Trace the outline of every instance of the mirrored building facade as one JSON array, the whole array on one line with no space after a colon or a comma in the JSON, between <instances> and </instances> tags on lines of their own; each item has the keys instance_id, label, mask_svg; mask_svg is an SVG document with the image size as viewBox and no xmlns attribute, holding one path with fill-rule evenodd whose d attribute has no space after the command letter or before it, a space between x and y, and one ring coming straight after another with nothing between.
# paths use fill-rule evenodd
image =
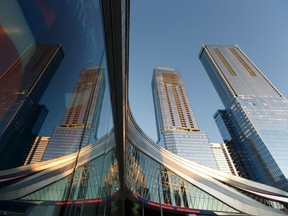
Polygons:
<instances>
[{"instance_id":1,"label":"mirrored building facade","mask_svg":"<svg viewBox=\"0 0 288 216\"><path fill-rule=\"evenodd\" d=\"M101 100L102 108L99 112L99 121L91 121L97 129L96 138L94 132L89 135L88 145L81 145L77 151L52 159L0 171L0 213L4 215L51 215L55 216L74 215L183 215L191 214L208 215L287 215L288 193L276 188L224 173L183 158L163 148L146 136L136 123L129 109L127 91L128 81L129 13L129 1L57 1L27 1L0 1L1 8L6 8L9 13L0 13L8 19L13 15L14 24L21 29L18 33L29 35L29 40L16 41L12 44L20 51L22 47L33 42L41 43L48 42L61 45L65 55L40 101L46 106L49 113L39 133L40 136L49 136L62 119L66 111L65 95L72 93L81 69L91 67L103 68L103 80L105 84ZM10 23L2 21L4 28Z\"/></svg>"},{"instance_id":2,"label":"mirrored building facade","mask_svg":"<svg viewBox=\"0 0 288 216\"><path fill-rule=\"evenodd\" d=\"M200 54L200 59L225 107L225 115L219 113L215 115L219 127L223 130L222 134L233 131L230 135L230 140L225 134L224 137L231 145L235 145L236 154L245 154L245 156L238 156L238 160L242 158L241 162L247 172L242 175L247 176L251 179L284 189L288 190L287 176L288 174L288 162L286 158L286 153L288 149L287 141L288 135L288 101L242 51L238 46L234 45L212 46L214 45L204 45ZM220 120L221 116L225 116L224 119Z\"/></svg>"},{"instance_id":3,"label":"mirrored building facade","mask_svg":"<svg viewBox=\"0 0 288 216\"><path fill-rule=\"evenodd\" d=\"M46 160L55 158L75 152L80 148L89 144L89 138L93 141L97 138L97 134L101 110L102 101L105 85L103 78L103 69L95 67L87 68L81 71L66 111L63 119L60 125L53 130L48 144L44 154L42 160Z\"/></svg>"},{"instance_id":4,"label":"mirrored building facade","mask_svg":"<svg viewBox=\"0 0 288 216\"><path fill-rule=\"evenodd\" d=\"M0 153L3 157L0 157L0 168L4 169L16 167L23 164L35 139L39 132L48 112L47 108L43 105L40 105L39 102L63 57L63 53L60 45L42 45L31 44L11 65L6 71L1 71L0 76Z\"/></svg>"},{"instance_id":5,"label":"mirrored building facade","mask_svg":"<svg viewBox=\"0 0 288 216\"><path fill-rule=\"evenodd\" d=\"M46 137L38 136L35 140L26 159L24 165L27 165L31 163L34 163L42 161L43 156L49 142L50 141L50 137Z\"/></svg>"}]
</instances>

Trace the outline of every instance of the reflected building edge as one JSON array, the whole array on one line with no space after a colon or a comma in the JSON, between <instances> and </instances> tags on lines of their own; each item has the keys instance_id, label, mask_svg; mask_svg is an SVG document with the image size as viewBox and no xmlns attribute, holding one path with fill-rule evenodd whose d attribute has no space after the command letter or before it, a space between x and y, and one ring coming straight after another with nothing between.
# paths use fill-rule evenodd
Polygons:
<instances>
[{"instance_id":1,"label":"reflected building edge","mask_svg":"<svg viewBox=\"0 0 288 216\"><path fill-rule=\"evenodd\" d=\"M89 139L93 140L97 139L97 133L99 125L99 119L101 111L103 97L105 86L105 82L103 74L104 73L103 68L95 67L87 68L81 71L74 90L60 126L55 128L52 133L46 150L43 156L43 160L47 160L69 154L75 152L89 144Z\"/></svg>"},{"instance_id":2,"label":"reflected building edge","mask_svg":"<svg viewBox=\"0 0 288 216\"><path fill-rule=\"evenodd\" d=\"M287 215L288 193L272 187L215 170L178 156L163 148L146 136L136 123L129 109L127 97L129 32L129 0L124 1L93 1L102 9L96 12L97 22L101 21L101 25L96 27L99 34L103 33L105 41L99 41L99 47L104 47L100 60L99 68L103 68L103 73L105 85L103 92L102 107L96 114L99 120L91 121L95 129L90 135L88 144L83 144L78 151L59 157L11 169L0 171L0 212L9 215L17 214L30 215L149 215L182 215L186 214L207 215L266 215ZM81 1L74 3L76 8L82 8L85 3ZM69 5L73 3L69 1Z\"/></svg>"},{"instance_id":3,"label":"reflected building edge","mask_svg":"<svg viewBox=\"0 0 288 216\"><path fill-rule=\"evenodd\" d=\"M1 162L0 168L3 169L12 168L23 164L35 139L39 132L48 112L45 106L39 104L40 99L48 85L63 57L63 53L60 45L30 45L22 56L18 58L0 78L0 99L0 146Z\"/></svg>"}]
</instances>

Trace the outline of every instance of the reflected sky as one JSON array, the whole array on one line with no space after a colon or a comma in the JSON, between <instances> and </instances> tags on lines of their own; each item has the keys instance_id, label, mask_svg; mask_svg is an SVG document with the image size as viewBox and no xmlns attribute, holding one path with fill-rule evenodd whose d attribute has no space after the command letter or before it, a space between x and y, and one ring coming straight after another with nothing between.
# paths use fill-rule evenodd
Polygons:
<instances>
[{"instance_id":1,"label":"reflected sky","mask_svg":"<svg viewBox=\"0 0 288 216\"><path fill-rule=\"evenodd\" d=\"M5 37L10 39L10 45L14 44L14 46L17 51L18 55L20 55L27 49L29 45L30 45L36 42L35 41L31 31L28 24L25 19L23 14L21 10L21 8L17 2L12 0L13 1L1 1L0 4L0 25L3 29L1 35L1 40ZM6 52L4 53L9 53L13 51L6 49L5 48ZM2 45L3 47L4 43L1 43ZM3 73L3 70L0 72ZM13 13L10 12L13 11ZM3 51L0 52L3 53Z\"/></svg>"},{"instance_id":2,"label":"reflected sky","mask_svg":"<svg viewBox=\"0 0 288 216\"><path fill-rule=\"evenodd\" d=\"M102 28L99 1L72 1L68 0L64 1L52 0L53 1L35 0L25 0L17 1L14 0L10 1L0 1L0 40L6 42L0 45L0 55L4 60L0 65L0 74L3 74L8 67L33 43L40 44L61 44L64 52L64 58L39 104L45 104L49 111L47 118L42 128L41 135L50 135L52 129L61 121L72 91L80 71L85 67L101 65L104 50L103 31L98 31Z\"/></svg>"}]
</instances>

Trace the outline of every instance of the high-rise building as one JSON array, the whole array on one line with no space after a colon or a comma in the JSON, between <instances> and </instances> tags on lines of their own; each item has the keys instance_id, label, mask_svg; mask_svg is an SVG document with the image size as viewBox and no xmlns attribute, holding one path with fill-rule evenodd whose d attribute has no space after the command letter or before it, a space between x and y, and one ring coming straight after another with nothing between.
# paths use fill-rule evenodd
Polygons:
<instances>
[{"instance_id":1,"label":"high-rise building","mask_svg":"<svg viewBox=\"0 0 288 216\"><path fill-rule=\"evenodd\" d=\"M220 171L227 173L228 173L239 176L237 171L236 168L225 143L210 143L211 148L216 160L218 166Z\"/></svg>"},{"instance_id":2,"label":"high-rise building","mask_svg":"<svg viewBox=\"0 0 288 216\"><path fill-rule=\"evenodd\" d=\"M56 106L58 98L63 99L60 89L64 87L64 82L68 82L73 69L78 73L79 69L72 63L76 62L79 67L83 65L96 65L95 58L103 68L105 87L102 104L99 115L100 116L98 132L95 127L89 138L89 145L81 145L77 151L65 156L22 166L0 171L0 215L43 215L64 216L77 215L81 216L98 215L122 216L127 215L230 215L238 216L249 215L261 216L265 215L282 216L287 215L288 193L279 189L235 176L220 171L180 157L161 147L147 136L136 123L129 108L128 94L129 36L129 0L117 1L96 0L90 1L0 1L0 12L4 11L2 5L13 4L12 7L7 7L7 14L22 20L26 18L35 38L57 41L61 42L66 51L66 59L62 62L61 69L69 67L70 71L63 70L67 76L59 83L53 82L52 90L56 90L57 95L49 98L49 102ZM58 125L52 117L53 125ZM69 40L68 47L66 42L61 39ZM25 28L18 28L16 32L20 29L25 32ZM1 19L6 13L0 13ZM69 31L71 26L76 31ZM57 76L55 81L64 76ZM23 12L26 16L18 16ZM84 64L81 58L87 60ZM49 29L42 25L47 24ZM21 8L16 6L22 4Z\"/></svg>"},{"instance_id":3,"label":"high-rise building","mask_svg":"<svg viewBox=\"0 0 288 216\"><path fill-rule=\"evenodd\" d=\"M196 119L179 71L173 68L162 67L154 68L154 73L152 83L152 87L158 134L158 143L170 151L185 158L213 168L217 169L217 165L210 147L208 138L205 132L199 129Z\"/></svg>"},{"instance_id":4,"label":"high-rise building","mask_svg":"<svg viewBox=\"0 0 288 216\"><path fill-rule=\"evenodd\" d=\"M99 123L100 112L104 90L105 84L104 86L103 68L95 67L90 67L84 69L81 71L74 90L60 126L54 129L51 135L50 140L43 157L43 160L47 160L69 154L75 152L89 143L89 139L97 139L97 131ZM90 136L93 131L94 135Z\"/></svg>"},{"instance_id":5,"label":"high-rise building","mask_svg":"<svg viewBox=\"0 0 288 216\"><path fill-rule=\"evenodd\" d=\"M5 169L21 165L23 164L35 139L38 134L48 112L45 106L37 104L53 76L60 62L63 58L63 54L60 45L31 45L5 72L0 78L0 155L0 169Z\"/></svg>"},{"instance_id":6,"label":"high-rise building","mask_svg":"<svg viewBox=\"0 0 288 216\"><path fill-rule=\"evenodd\" d=\"M224 115L215 115L219 122L218 126L223 125L220 130L226 130L222 134L233 131L230 135L232 139L229 143L237 146L231 148L235 148L238 154L245 154L244 158L238 155L238 159L242 158L241 162L245 167L246 173L249 178L254 180L288 190L287 177L288 179L288 162L286 153L288 150L287 139L288 141L288 101L244 53L237 45L220 45L222 46L204 45L201 51L199 57L225 107L225 118L220 120Z\"/></svg>"},{"instance_id":7,"label":"high-rise building","mask_svg":"<svg viewBox=\"0 0 288 216\"><path fill-rule=\"evenodd\" d=\"M244 178L251 179L250 175L249 174L249 170L252 170L253 168L248 154L242 145L237 145L236 141L237 137L235 133L236 132L233 128L233 125L226 110L219 110L213 115L214 119L226 146L229 151L231 157L237 170L239 175Z\"/></svg>"},{"instance_id":8,"label":"high-rise building","mask_svg":"<svg viewBox=\"0 0 288 216\"><path fill-rule=\"evenodd\" d=\"M39 162L42 161L42 158L49 142L50 138L51 137L37 136L35 140L27 157L24 163L24 165L26 165Z\"/></svg>"}]
</instances>

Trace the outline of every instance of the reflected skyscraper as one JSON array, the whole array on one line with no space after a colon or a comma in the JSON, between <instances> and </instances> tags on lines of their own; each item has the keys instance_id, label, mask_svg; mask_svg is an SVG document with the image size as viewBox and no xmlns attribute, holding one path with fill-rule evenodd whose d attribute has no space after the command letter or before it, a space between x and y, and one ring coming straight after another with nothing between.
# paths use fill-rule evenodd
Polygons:
<instances>
[{"instance_id":1,"label":"reflected skyscraper","mask_svg":"<svg viewBox=\"0 0 288 216\"><path fill-rule=\"evenodd\" d=\"M31 45L5 72L0 78L0 155L0 169L15 167L23 164L37 135L38 134L48 112L45 106L37 104L53 76L60 62L63 58L63 54L60 45Z\"/></svg>"},{"instance_id":2,"label":"reflected skyscraper","mask_svg":"<svg viewBox=\"0 0 288 216\"><path fill-rule=\"evenodd\" d=\"M153 77L152 86L153 95L157 126L158 138L158 143L163 147L176 154L185 158L216 169L217 167L214 156L211 150L208 138L205 132L200 130L199 128L187 94L179 71L173 68L159 67L154 69L154 73Z\"/></svg>"},{"instance_id":3,"label":"reflected skyscraper","mask_svg":"<svg viewBox=\"0 0 288 216\"><path fill-rule=\"evenodd\" d=\"M95 67L89 67L81 71L74 90L60 126L55 128L52 133L49 143L43 157L43 160L47 160L69 154L77 151L81 146L84 147L89 143L89 139L97 140L97 131L99 123L100 112L104 90L105 84L104 86L103 68ZM94 135L91 134L93 131Z\"/></svg>"},{"instance_id":4,"label":"reflected skyscraper","mask_svg":"<svg viewBox=\"0 0 288 216\"><path fill-rule=\"evenodd\" d=\"M217 112L214 117L222 135L229 148L234 151L235 159L239 167L244 166L240 171L240 175L249 177L251 179L288 190L287 178L288 176L288 162L287 158L288 146L288 101L267 78L241 50L238 46L234 45L211 46L205 45L202 49L199 57L226 109Z\"/></svg>"},{"instance_id":5,"label":"reflected skyscraper","mask_svg":"<svg viewBox=\"0 0 288 216\"><path fill-rule=\"evenodd\" d=\"M64 70L70 76L73 69L79 74L79 68L72 65L75 60L78 65L101 65L105 86L101 109L96 109L99 104L94 107L89 102L91 86L78 82L72 96L65 116L60 125L54 122L58 128L63 127L63 131L76 128L91 130L88 143L83 131L82 141L77 151L62 157L56 158L6 170L0 170L0 214L7 215L51 215L56 216L135 215L239 215L265 215L282 216L287 215L288 193L273 187L258 183L219 171L183 158L161 147L146 135L137 124L130 111L128 98L129 38L129 21L130 1L33 1L24 1L22 9L26 15L31 15L30 20L34 21L31 26L42 27L41 23L34 14L41 14L55 25L47 31L40 31L41 35L47 39L61 42L67 53L61 69L71 66L71 70ZM58 86L53 81L53 90L57 89L57 95L49 98L53 106L57 104L57 97L61 100L65 97L58 90L63 87L63 78ZM98 52L98 63L89 63L81 61L82 54L89 58L92 49ZM100 116L99 125L96 118L89 128L89 116ZM180 90L180 81L175 80L175 90ZM63 36L70 41L69 46L60 38ZM6 12L13 15L17 13L12 8ZM77 52L80 45L87 53ZM89 30L96 28L99 37ZM76 31L70 31L67 25L72 25ZM93 69L88 72L97 73L97 68ZM168 89L173 89L173 85L169 82ZM94 109L96 113L83 111ZM87 72L85 80L90 77ZM17 4L17 1L8 1ZM81 33L82 38L76 33ZM87 91L83 90L86 85ZM188 132L192 129L186 128Z\"/></svg>"},{"instance_id":6,"label":"reflected skyscraper","mask_svg":"<svg viewBox=\"0 0 288 216\"><path fill-rule=\"evenodd\" d=\"M26 165L39 162L42 161L42 158L49 142L50 138L51 137L48 137L38 136L35 140L27 157L25 161L24 165Z\"/></svg>"}]
</instances>

